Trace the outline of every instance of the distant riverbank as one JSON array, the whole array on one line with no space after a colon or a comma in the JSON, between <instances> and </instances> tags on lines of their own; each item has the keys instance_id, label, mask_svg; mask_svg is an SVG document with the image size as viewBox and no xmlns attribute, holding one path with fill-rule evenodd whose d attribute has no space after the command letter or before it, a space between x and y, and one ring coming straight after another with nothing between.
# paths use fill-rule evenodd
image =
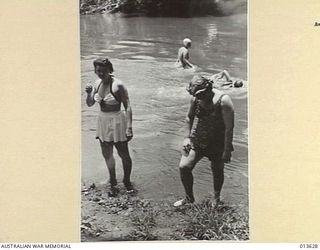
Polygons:
<instances>
[{"instance_id":1,"label":"distant riverbank","mask_svg":"<svg viewBox=\"0 0 320 250\"><path fill-rule=\"evenodd\" d=\"M116 13L117 12L128 14L152 16L170 16L177 17L206 16L204 15L222 16L246 12L247 8L247 0L170 0L100 0L80 0L80 14Z\"/></svg>"}]
</instances>

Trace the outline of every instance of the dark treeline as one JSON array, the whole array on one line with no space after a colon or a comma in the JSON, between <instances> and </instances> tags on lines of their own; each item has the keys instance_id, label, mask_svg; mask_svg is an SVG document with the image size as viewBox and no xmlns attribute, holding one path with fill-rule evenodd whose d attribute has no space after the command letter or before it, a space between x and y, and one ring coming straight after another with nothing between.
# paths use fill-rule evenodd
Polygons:
<instances>
[{"instance_id":1,"label":"dark treeline","mask_svg":"<svg viewBox=\"0 0 320 250\"><path fill-rule=\"evenodd\" d=\"M112 13L119 12L127 14L131 14L153 16L169 16L184 17L210 15L219 16L228 15L236 13L246 12L247 4L247 0L80 0L80 14L88 14L103 13L107 12Z\"/></svg>"}]
</instances>

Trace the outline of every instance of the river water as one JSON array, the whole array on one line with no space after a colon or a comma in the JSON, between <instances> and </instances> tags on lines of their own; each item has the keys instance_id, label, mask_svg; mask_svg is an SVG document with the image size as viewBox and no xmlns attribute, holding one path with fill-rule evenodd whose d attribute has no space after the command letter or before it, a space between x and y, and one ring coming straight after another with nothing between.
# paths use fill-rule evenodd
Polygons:
<instances>
[{"instance_id":1,"label":"river water","mask_svg":"<svg viewBox=\"0 0 320 250\"><path fill-rule=\"evenodd\" d=\"M130 143L130 150L133 161L132 179L141 196L148 199L165 200L173 200L183 196L183 189L179 177L178 166L183 135L184 120L189 102L189 96L185 89L188 81L197 73L212 74L222 69L227 69L233 77L247 80L247 14L240 14L224 17L170 18L126 17L106 14L102 15L80 16L81 37L81 76L82 84L81 92L82 114L82 182L86 184L106 185L108 174L100 149L99 144L95 137L96 118L99 108L97 104L90 108L85 105L84 85L97 79L93 71L92 61L98 57L108 57L113 62L116 77L122 80L128 88L133 112L133 120L134 138ZM232 162L225 167L225 182L222 193L223 198L226 202L248 205L248 155L247 88L228 90L235 107L234 151ZM212 176L208 159L203 159L194 170L195 182L194 191L198 200L210 195L213 191ZM192 47L190 51L190 61L198 66L196 72L174 68L178 49L186 36L192 39ZM118 182L122 177L122 168L119 160L116 155Z\"/></svg>"}]
</instances>

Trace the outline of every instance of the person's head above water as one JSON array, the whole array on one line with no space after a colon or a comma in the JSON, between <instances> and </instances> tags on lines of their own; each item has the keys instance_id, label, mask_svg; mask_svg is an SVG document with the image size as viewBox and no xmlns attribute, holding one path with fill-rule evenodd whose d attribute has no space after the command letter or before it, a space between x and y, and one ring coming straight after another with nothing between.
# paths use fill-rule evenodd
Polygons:
<instances>
[{"instance_id":1,"label":"person's head above water","mask_svg":"<svg viewBox=\"0 0 320 250\"><path fill-rule=\"evenodd\" d=\"M191 40L189 38L185 38L183 41L183 44L184 46L189 48L190 46L191 48Z\"/></svg>"},{"instance_id":2,"label":"person's head above water","mask_svg":"<svg viewBox=\"0 0 320 250\"><path fill-rule=\"evenodd\" d=\"M212 82L208 79L200 75L195 75L190 82L188 88L187 86L187 91L188 91L190 95L197 96L202 93L206 92L208 90L212 90Z\"/></svg>"}]
</instances>

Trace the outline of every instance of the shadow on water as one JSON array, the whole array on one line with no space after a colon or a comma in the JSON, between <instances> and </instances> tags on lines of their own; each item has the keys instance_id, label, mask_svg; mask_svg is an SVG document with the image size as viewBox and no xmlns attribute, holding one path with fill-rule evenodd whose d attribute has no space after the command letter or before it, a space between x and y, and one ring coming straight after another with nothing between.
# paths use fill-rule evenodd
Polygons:
<instances>
[{"instance_id":1,"label":"shadow on water","mask_svg":"<svg viewBox=\"0 0 320 250\"><path fill-rule=\"evenodd\" d=\"M184 130L184 120L189 102L189 96L185 89L187 84L194 74L199 73L211 74L226 68L232 76L246 80L247 76L246 37L246 15L237 15L225 17L181 18L151 18L145 17L121 18L115 15L100 15L98 16L81 16L81 54L82 90L86 83L93 82L96 78L93 72L92 61L98 57L107 57L111 59L115 70L115 76L122 80L128 88L134 115L133 125L134 129L134 138L130 144L130 149L134 164L133 179L143 197L158 199L175 198L183 193L178 172L178 165L180 157L180 151ZM248 187L248 170L247 144L248 140L247 107L247 92L245 88L237 90L228 91L234 102L236 118L234 137L235 150L232 163L226 165L226 176L223 194L230 199L236 201L247 201ZM108 178L107 170L95 137L96 116L98 112L98 105L88 108L85 104L85 95L83 90L82 93L82 181L87 182L105 183ZM208 195L212 190L212 176L208 161L203 158L195 170L195 193L200 197ZM181 41L186 36L191 38L193 42L190 52L191 61L198 66L197 72L182 70L177 70L174 66L178 49L181 45ZM119 160L117 157L118 180L120 180L122 173Z\"/></svg>"}]
</instances>

